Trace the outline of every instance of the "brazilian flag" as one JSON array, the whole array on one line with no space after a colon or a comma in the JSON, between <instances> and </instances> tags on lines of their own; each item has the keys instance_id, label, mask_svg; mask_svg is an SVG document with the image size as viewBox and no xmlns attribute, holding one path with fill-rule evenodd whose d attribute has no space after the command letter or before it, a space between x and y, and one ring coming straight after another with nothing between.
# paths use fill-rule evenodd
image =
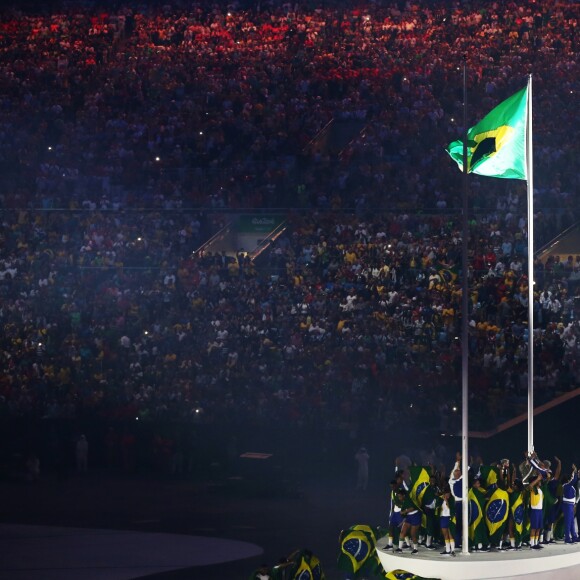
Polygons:
<instances>
[{"instance_id":1,"label":"brazilian flag","mask_svg":"<svg viewBox=\"0 0 580 580\"><path fill-rule=\"evenodd\" d=\"M483 491L475 488L471 488L468 493L469 507L469 537L473 544L477 545L477 544L481 543L486 545L488 541L488 536L484 517L485 495Z\"/></svg>"},{"instance_id":2,"label":"brazilian flag","mask_svg":"<svg viewBox=\"0 0 580 580\"><path fill-rule=\"evenodd\" d=\"M454 508L452 508L452 512L453 514L450 519L449 529L451 536L451 537L455 537L457 524L457 517L455 513L453 513Z\"/></svg>"},{"instance_id":3,"label":"brazilian flag","mask_svg":"<svg viewBox=\"0 0 580 580\"><path fill-rule=\"evenodd\" d=\"M509 508L509 496L508 492L497 487L493 492L486 504L485 511L485 519L490 540L496 544L501 538L508 520Z\"/></svg>"},{"instance_id":4,"label":"brazilian flag","mask_svg":"<svg viewBox=\"0 0 580 580\"><path fill-rule=\"evenodd\" d=\"M440 263L437 267L437 272L440 278L441 282L444 286L449 286L453 284L457 280L458 276L458 266L448 266Z\"/></svg>"},{"instance_id":5,"label":"brazilian flag","mask_svg":"<svg viewBox=\"0 0 580 580\"><path fill-rule=\"evenodd\" d=\"M296 563L296 567L291 578L294 580L313 580L313 576L310 564L303 554L302 554Z\"/></svg>"},{"instance_id":6,"label":"brazilian flag","mask_svg":"<svg viewBox=\"0 0 580 580\"><path fill-rule=\"evenodd\" d=\"M416 575L403 570L398 569L386 573L384 577L387 580L440 580L433 578L427 578Z\"/></svg>"},{"instance_id":7,"label":"brazilian flag","mask_svg":"<svg viewBox=\"0 0 580 580\"><path fill-rule=\"evenodd\" d=\"M478 123L467 131L467 153L468 173L498 178L527 179L526 154L526 135L528 123L528 86L522 89L501 103L490 112ZM448 145L447 152L463 172L463 140L457 140Z\"/></svg>"},{"instance_id":8,"label":"brazilian flag","mask_svg":"<svg viewBox=\"0 0 580 580\"><path fill-rule=\"evenodd\" d=\"M426 535L435 536L438 527L437 525L438 521L436 517L437 501L436 492L432 485L428 485L422 497L422 503L420 507L423 511L422 518L422 527ZM427 506L433 506L430 508Z\"/></svg>"},{"instance_id":9,"label":"brazilian flag","mask_svg":"<svg viewBox=\"0 0 580 580\"><path fill-rule=\"evenodd\" d=\"M524 493L522 498L524 502L525 508L523 525L522 534L522 541L528 541L529 543L531 532L530 511L530 490L526 489Z\"/></svg>"},{"instance_id":10,"label":"brazilian flag","mask_svg":"<svg viewBox=\"0 0 580 580\"><path fill-rule=\"evenodd\" d=\"M340 544L340 552L338 558L338 568L353 575L361 575L369 573L374 573L380 566L375 546L376 542L376 535L374 530L370 526L362 525L357 525L341 532L339 540Z\"/></svg>"},{"instance_id":11,"label":"brazilian flag","mask_svg":"<svg viewBox=\"0 0 580 580\"><path fill-rule=\"evenodd\" d=\"M297 550L287 557L285 562L279 564L272 569L272 580L325 580L319 559L308 550L303 550Z\"/></svg>"},{"instance_id":12,"label":"brazilian flag","mask_svg":"<svg viewBox=\"0 0 580 580\"><path fill-rule=\"evenodd\" d=\"M436 490L429 484L425 489L422 495L420 508L423 509L427 506L432 505L437 498L436 494Z\"/></svg>"},{"instance_id":13,"label":"brazilian flag","mask_svg":"<svg viewBox=\"0 0 580 580\"><path fill-rule=\"evenodd\" d=\"M374 528L370 526L366 525L356 525L351 527L351 529L364 532L365 533L369 535L372 540L373 546L376 544L376 540L377 534Z\"/></svg>"},{"instance_id":14,"label":"brazilian flag","mask_svg":"<svg viewBox=\"0 0 580 580\"><path fill-rule=\"evenodd\" d=\"M310 559L310 566L312 574L312 580L325 580L325 576L319 559L314 555Z\"/></svg>"},{"instance_id":15,"label":"brazilian flag","mask_svg":"<svg viewBox=\"0 0 580 580\"><path fill-rule=\"evenodd\" d=\"M514 534L516 543L520 542L523 536L524 530L524 522L526 513L525 506L523 499L523 495L521 491L513 491L510 495L510 511L514 524Z\"/></svg>"},{"instance_id":16,"label":"brazilian flag","mask_svg":"<svg viewBox=\"0 0 580 580\"><path fill-rule=\"evenodd\" d=\"M423 498L429 486L431 472L430 467L410 466L409 469L411 480L411 490L410 488L409 496L414 503L418 506L423 505Z\"/></svg>"},{"instance_id":17,"label":"brazilian flag","mask_svg":"<svg viewBox=\"0 0 580 580\"><path fill-rule=\"evenodd\" d=\"M486 489L495 487L498 483L499 479L499 469L495 466L488 466L482 465L479 471L482 484Z\"/></svg>"}]
</instances>

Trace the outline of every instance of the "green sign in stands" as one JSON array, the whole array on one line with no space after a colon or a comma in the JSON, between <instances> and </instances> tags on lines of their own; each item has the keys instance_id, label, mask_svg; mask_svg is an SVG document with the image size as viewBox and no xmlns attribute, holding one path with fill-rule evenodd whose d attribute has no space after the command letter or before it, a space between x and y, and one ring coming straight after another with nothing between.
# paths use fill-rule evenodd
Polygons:
<instances>
[{"instance_id":1,"label":"green sign in stands","mask_svg":"<svg viewBox=\"0 0 580 580\"><path fill-rule=\"evenodd\" d=\"M238 234L248 234L267 233L271 232L279 226L284 221L283 216L258 214L260 215L244 214L239 216L237 227Z\"/></svg>"}]
</instances>

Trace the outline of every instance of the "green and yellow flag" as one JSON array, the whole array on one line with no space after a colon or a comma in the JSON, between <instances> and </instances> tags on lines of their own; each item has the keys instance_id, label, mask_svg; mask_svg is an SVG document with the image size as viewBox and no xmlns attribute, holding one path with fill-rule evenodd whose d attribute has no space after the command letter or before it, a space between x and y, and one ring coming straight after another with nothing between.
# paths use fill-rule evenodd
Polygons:
<instances>
[{"instance_id":1,"label":"green and yellow flag","mask_svg":"<svg viewBox=\"0 0 580 580\"><path fill-rule=\"evenodd\" d=\"M498 105L479 122L468 130L467 137L467 152L468 172L490 177L518 179L527 180L526 157L526 131L528 120L528 86L522 89ZM463 140L458 140L451 143L447 148L447 152L463 172Z\"/></svg>"},{"instance_id":2,"label":"green and yellow flag","mask_svg":"<svg viewBox=\"0 0 580 580\"><path fill-rule=\"evenodd\" d=\"M348 529L341 532L339 539L340 547L340 551L338 559L338 568L357 577L364 575L367 571L374 572L380 564L377 557L375 545L376 541L376 535L374 530L370 526L362 525L355 525Z\"/></svg>"},{"instance_id":3,"label":"green and yellow flag","mask_svg":"<svg viewBox=\"0 0 580 580\"><path fill-rule=\"evenodd\" d=\"M458 270L456 266L449 268L442 268L438 270L438 273L442 283L446 286L453 284L456 280L458 276L457 270Z\"/></svg>"},{"instance_id":4,"label":"green and yellow flag","mask_svg":"<svg viewBox=\"0 0 580 580\"><path fill-rule=\"evenodd\" d=\"M312 577L312 580L324 580L325 576L322 569L321 563L317 556L316 557L313 553L309 560L310 569Z\"/></svg>"},{"instance_id":5,"label":"green and yellow flag","mask_svg":"<svg viewBox=\"0 0 580 580\"><path fill-rule=\"evenodd\" d=\"M312 580L312 573L310 565L306 558L302 555L298 562L296 562L297 565L292 577L293 580Z\"/></svg>"},{"instance_id":6,"label":"green and yellow flag","mask_svg":"<svg viewBox=\"0 0 580 580\"><path fill-rule=\"evenodd\" d=\"M509 512L509 496L508 492L498 487L487 501L485 511L485 518L490 540L493 544L500 540L507 524Z\"/></svg>"},{"instance_id":7,"label":"green and yellow flag","mask_svg":"<svg viewBox=\"0 0 580 580\"><path fill-rule=\"evenodd\" d=\"M499 471L497 467L493 466L488 466L482 465L480 468L480 475L482 482L482 486L488 489L488 488L497 486L499 478Z\"/></svg>"},{"instance_id":8,"label":"green and yellow flag","mask_svg":"<svg viewBox=\"0 0 580 580\"><path fill-rule=\"evenodd\" d=\"M392 571L386 572L384 578L387 580L437 580L439 579L421 577L409 572L402 570L398 569Z\"/></svg>"},{"instance_id":9,"label":"green and yellow flag","mask_svg":"<svg viewBox=\"0 0 580 580\"><path fill-rule=\"evenodd\" d=\"M414 503L419 507L423 505L423 497L429 486L430 480L430 467L410 466L409 469L411 481L411 488L409 492L409 496Z\"/></svg>"},{"instance_id":10,"label":"green and yellow flag","mask_svg":"<svg viewBox=\"0 0 580 580\"><path fill-rule=\"evenodd\" d=\"M476 545L480 543L486 544L488 540L488 536L486 526L484 515L485 495L481 490L475 488L471 488L468 493L469 507L469 539Z\"/></svg>"},{"instance_id":11,"label":"green and yellow flag","mask_svg":"<svg viewBox=\"0 0 580 580\"><path fill-rule=\"evenodd\" d=\"M514 534L517 544L521 541L524 531L524 522L526 513L525 506L523 499L523 494L519 491L514 491L510 493L510 510L514 523Z\"/></svg>"},{"instance_id":12,"label":"green and yellow flag","mask_svg":"<svg viewBox=\"0 0 580 580\"><path fill-rule=\"evenodd\" d=\"M297 550L287 557L285 561L273 567L271 571L271 576L272 580L325 580L325 576L322 569L319 559L309 550L304 549L302 550Z\"/></svg>"}]
</instances>

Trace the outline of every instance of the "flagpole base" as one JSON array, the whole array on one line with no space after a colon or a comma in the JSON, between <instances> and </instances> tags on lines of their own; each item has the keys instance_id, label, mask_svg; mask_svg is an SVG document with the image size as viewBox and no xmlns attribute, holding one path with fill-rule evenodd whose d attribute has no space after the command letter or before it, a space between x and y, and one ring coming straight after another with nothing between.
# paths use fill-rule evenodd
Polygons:
<instances>
[{"instance_id":1,"label":"flagpole base","mask_svg":"<svg viewBox=\"0 0 580 580\"><path fill-rule=\"evenodd\" d=\"M385 571L404 570L419 576L444 580L490 580L494 579L511 580L550 580L556 577L560 580L577 580L580 576L580 544L551 544L544 549L536 551L525 547L518 551L494 551L482 553L474 552L467 554L457 551L455 557L444 556L434 551L429 551L419 547L419 554L413 555L407 552L396 556L392 550L385 549L386 537L377 541L377 553Z\"/></svg>"}]
</instances>

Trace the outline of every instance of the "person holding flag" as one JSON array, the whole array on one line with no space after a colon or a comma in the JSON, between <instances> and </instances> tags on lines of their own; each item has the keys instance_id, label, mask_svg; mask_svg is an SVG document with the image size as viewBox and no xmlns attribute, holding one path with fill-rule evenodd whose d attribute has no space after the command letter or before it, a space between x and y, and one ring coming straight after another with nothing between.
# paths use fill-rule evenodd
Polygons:
<instances>
[{"instance_id":1,"label":"person holding flag","mask_svg":"<svg viewBox=\"0 0 580 580\"><path fill-rule=\"evenodd\" d=\"M509 495L506 489L501 486L496 484L494 488L488 489L488 498L485 507L485 520L489 536L489 540L492 546L502 549L504 534L508 522L509 514Z\"/></svg>"},{"instance_id":2,"label":"person holding flag","mask_svg":"<svg viewBox=\"0 0 580 580\"><path fill-rule=\"evenodd\" d=\"M500 477L501 487L504 489L508 490L511 486L513 479L515 466L514 468L513 464L510 465L510 459L505 458L498 461L498 469Z\"/></svg>"},{"instance_id":3,"label":"person holding flag","mask_svg":"<svg viewBox=\"0 0 580 580\"><path fill-rule=\"evenodd\" d=\"M431 473L431 467L418 466L414 465L408 468L410 476L410 487L409 494L413 502L419 507L423 502L424 496L429 488Z\"/></svg>"},{"instance_id":4,"label":"person holding flag","mask_svg":"<svg viewBox=\"0 0 580 580\"><path fill-rule=\"evenodd\" d=\"M427 467L414 465L409 467L411 487L409 494L413 502L421 511L421 523L424 529L426 536L424 544L427 549L435 549L432 544L435 526L435 515L436 475L433 474L433 469L431 465Z\"/></svg>"},{"instance_id":5,"label":"person holding flag","mask_svg":"<svg viewBox=\"0 0 580 580\"><path fill-rule=\"evenodd\" d=\"M579 541L574 522L574 512L577 501L577 491L576 487L578 482L578 475L576 466L573 464L571 473L563 477L562 496L562 509L564 520L564 539L565 543L576 543Z\"/></svg>"},{"instance_id":6,"label":"person holding flag","mask_svg":"<svg viewBox=\"0 0 580 580\"><path fill-rule=\"evenodd\" d=\"M423 494L420 507L424 514L423 521L423 525L425 532L425 536L424 547L429 550L435 550L433 543L435 537L438 532L438 518L436 517L437 501L437 497L440 492L437 483L438 479L437 475L433 472L433 467L430 465L432 472L429 479L429 484Z\"/></svg>"},{"instance_id":7,"label":"person holding flag","mask_svg":"<svg viewBox=\"0 0 580 580\"><path fill-rule=\"evenodd\" d=\"M481 465L479 469L478 477L484 486L488 494L491 495L496 488L497 488L500 481L500 471L497 465Z\"/></svg>"},{"instance_id":8,"label":"person holding flag","mask_svg":"<svg viewBox=\"0 0 580 580\"><path fill-rule=\"evenodd\" d=\"M462 484L463 475L460 468L461 462L461 453L457 452L455 464L449 479L449 487L454 500L456 517L455 536L454 540L457 547L461 548L462 531L463 527L462 508L463 495Z\"/></svg>"},{"instance_id":9,"label":"person holding flag","mask_svg":"<svg viewBox=\"0 0 580 580\"><path fill-rule=\"evenodd\" d=\"M402 502L401 509L401 513L404 518L400 534L398 547L393 551L396 553L402 553L405 540L410 540L410 544L412 549L411 554L418 554L417 543L418 533L422 518L422 512L410 497L410 493L403 489L398 489L397 494L398 500Z\"/></svg>"},{"instance_id":10,"label":"person holding flag","mask_svg":"<svg viewBox=\"0 0 580 580\"><path fill-rule=\"evenodd\" d=\"M544 533L543 544L554 543L554 530L555 524L561 513L561 504L559 496L561 469L561 460L557 457L553 457L556 462L556 466L554 471L548 471L547 476L542 483L542 490L544 494L544 507L543 511L544 523ZM544 463L551 469L551 464L546 461Z\"/></svg>"},{"instance_id":11,"label":"person holding flag","mask_svg":"<svg viewBox=\"0 0 580 580\"><path fill-rule=\"evenodd\" d=\"M441 552L441 555L450 556L455 556L455 543L453 531L455 515L455 503L449 487L444 489L442 496L441 494L437 499L439 518L439 526L445 546L445 550Z\"/></svg>"},{"instance_id":12,"label":"person holding flag","mask_svg":"<svg viewBox=\"0 0 580 580\"><path fill-rule=\"evenodd\" d=\"M404 488L403 472L398 471L396 477L390 483L391 488L390 497L390 504L389 523L386 549L392 549L394 544L398 544L400 531L403 521L403 516L401 515L402 503L398 500L397 491L400 488Z\"/></svg>"},{"instance_id":13,"label":"person holding flag","mask_svg":"<svg viewBox=\"0 0 580 580\"><path fill-rule=\"evenodd\" d=\"M520 550L523 538L524 530L524 524L526 513L525 505L523 495L523 485L521 479L514 478L511 486L508 491L509 497L508 535L510 544L506 549Z\"/></svg>"},{"instance_id":14,"label":"person holding flag","mask_svg":"<svg viewBox=\"0 0 580 580\"><path fill-rule=\"evenodd\" d=\"M475 551L489 551L489 539L484 517L486 500L486 493L485 489L481 487L481 481L479 477L475 477L468 494L469 508L469 538Z\"/></svg>"},{"instance_id":15,"label":"person holding flag","mask_svg":"<svg viewBox=\"0 0 580 580\"><path fill-rule=\"evenodd\" d=\"M530 548L536 550L543 549L539 542L540 534L543 528L543 512L544 494L542 490L541 483L543 479L542 474L539 474L530 485Z\"/></svg>"},{"instance_id":16,"label":"person holding flag","mask_svg":"<svg viewBox=\"0 0 580 580\"><path fill-rule=\"evenodd\" d=\"M509 487L509 460L503 458L501 461L488 466L480 464L477 476L485 487L485 495L484 518L489 536L490 546L502 549L505 530L508 524L509 514L509 495L507 491Z\"/></svg>"},{"instance_id":17,"label":"person holding flag","mask_svg":"<svg viewBox=\"0 0 580 580\"><path fill-rule=\"evenodd\" d=\"M525 452L525 460L520 464L519 469L522 476L523 483L527 484L535 478L539 474L543 480L548 479L548 477L551 473L551 464L546 461L542 461L538 456L536 452Z\"/></svg>"}]
</instances>

